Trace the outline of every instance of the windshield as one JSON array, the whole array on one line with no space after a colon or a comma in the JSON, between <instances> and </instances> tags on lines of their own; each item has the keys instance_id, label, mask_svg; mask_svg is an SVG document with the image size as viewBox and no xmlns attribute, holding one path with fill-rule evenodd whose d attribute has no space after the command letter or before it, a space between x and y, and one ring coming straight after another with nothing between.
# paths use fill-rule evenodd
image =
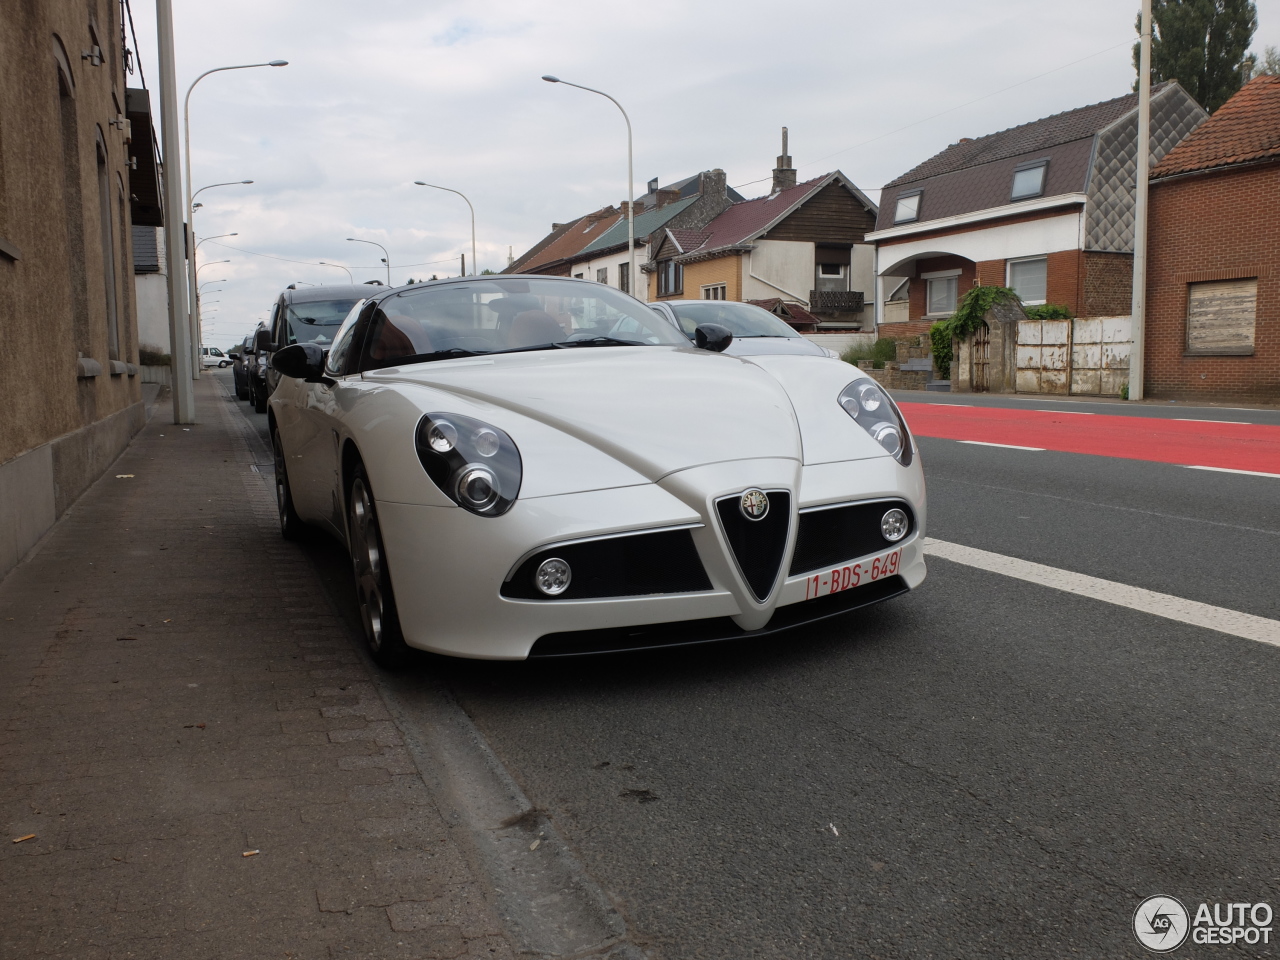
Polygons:
<instances>
[{"instance_id":1,"label":"windshield","mask_svg":"<svg viewBox=\"0 0 1280 960\"><path fill-rule=\"evenodd\" d=\"M507 351L602 346L688 345L685 339L649 307L611 288L571 280L496 278L477 278L471 281L411 288L380 301L367 341L365 368L387 366L411 360L430 360Z\"/></svg>"},{"instance_id":2,"label":"windshield","mask_svg":"<svg viewBox=\"0 0 1280 960\"><path fill-rule=\"evenodd\" d=\"M289 343L312 342L325 346L331 343L337 330L352 308L358 301L354 298L349 299L295 303L287 306Z\"/></svg>"},{"instance_id":3,"label":"windshield","mask_svg":"<svg viewBox=\"0 0 1280 960\"><path fill-rule=\"evenodd\" d=\"M671 308L686 336L692 339L697 326L703 323L715 323L728 328L736 338L769 337L800 338L800 334L779 318L763 308L751 304L729 301L702 301L694 303L672 304Z\"/></svg>"}]
</instances>

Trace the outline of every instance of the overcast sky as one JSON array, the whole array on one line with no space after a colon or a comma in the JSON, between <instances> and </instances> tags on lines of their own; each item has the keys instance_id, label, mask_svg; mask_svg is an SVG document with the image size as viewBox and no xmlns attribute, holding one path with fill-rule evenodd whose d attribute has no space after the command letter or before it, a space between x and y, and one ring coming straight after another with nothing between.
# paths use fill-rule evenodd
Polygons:
<instances>
[{"instance_id":1,"label":"overcast sky","mask_svg":"<svg viewBox=\"0 0 1280 960\"><path fill-rule=\"evenodd\" d=\"M626 4L602 0L366 0L361 4L334 0L174 0L179 95L202 71L220 66L286 58L290 66L217 73L200 82L191 100L193 185L252 179L255 184L208 190L194 221L199 237L239 233L201 246L201 280L226 279L205 289L205 342L226 347L250 331L289 282L345 283L343 270L315 265L320 260L347 264L357 282L387 278L377 247L344 238L376 240L390 250L393 281L459 273L458 255L471 249L467 205L455 195L412 185L421 179L461 190L475 205L480 268L498 268L562 222L626 197L626 130L618 109L601 97L538 79L545 73L608 91L628 109L634 127L636 193L654 176L664 183L719 166L746 197L764 194L785 124L801 181L839 168L875 200L881 185L950 144L1128 92L1134 77L1130 52L1138 3L1112 0L917 0L911 3L857 0L659 0ZM154 113L159 109L153 6L147 0L130 0ZM1260 26L1254 48L1280 44L1280 0L1258 0Z\"/></svg>"}]
</instances>

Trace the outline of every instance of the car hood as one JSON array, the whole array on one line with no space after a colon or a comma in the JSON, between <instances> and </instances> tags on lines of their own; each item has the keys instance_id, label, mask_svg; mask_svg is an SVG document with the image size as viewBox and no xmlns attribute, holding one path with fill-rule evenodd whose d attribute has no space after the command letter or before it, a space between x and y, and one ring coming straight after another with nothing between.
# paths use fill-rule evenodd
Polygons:
<instances>
[{"instance_id":1,"label":"car hood","mask_svg":"<svg viewBox=\"0 0 1280 960\"><path fill-rule=\"evenodd\" d=\"M367 379L416 383L509 411L551 427L592 446L651 481L690 467L735 460L774 458L802 460L800 429L785 388L771 373L745 359L678 347L597 347L499 355L391 368L366 374ZM494 423L506 427L501 416ZM518 428L512 436L520 444Z\"/></svg>"},{"instance_id":2,"label":"car hood","mask_svg":"<svg viewBox=\"0 0 1280 960\"><path fill-rule=\"evenodd\" d=\"M825 350L820 346L804 338L774 337L735 337L726 350L728 354L739 356L774 355L798 355L827 356Z\"/></svg>"}]
</instances>

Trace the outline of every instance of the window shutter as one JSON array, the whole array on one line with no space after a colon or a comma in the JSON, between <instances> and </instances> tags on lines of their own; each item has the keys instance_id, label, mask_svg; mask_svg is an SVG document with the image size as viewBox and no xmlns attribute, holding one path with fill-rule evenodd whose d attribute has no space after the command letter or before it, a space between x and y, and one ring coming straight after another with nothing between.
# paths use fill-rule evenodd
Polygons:
<instances>
[{"instance_id":1,"label":"window shutter","mask_svg":"<svg viewBox=\"0 0 1280 960\"><path fill-rule=\"evenodd\" d=\"M1254 352L1254 341L1257 289L1257 279L1242 279L1189 284L1187 331L1187 352L1191 354L1250 355Z\"/></svg>"}]
</instances>

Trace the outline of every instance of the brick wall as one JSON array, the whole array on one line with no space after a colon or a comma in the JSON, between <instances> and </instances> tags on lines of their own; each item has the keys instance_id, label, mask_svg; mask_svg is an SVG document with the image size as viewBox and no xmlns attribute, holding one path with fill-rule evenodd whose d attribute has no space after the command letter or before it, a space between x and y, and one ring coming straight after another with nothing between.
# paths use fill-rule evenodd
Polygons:
<instances>
[{"instance_id":1,"label":"brick wall","mask_svg":"<svg viewBox=\"0 0 1280 960\"><path fill-rule=\"evenodd\" d=\"M1149 230L1145 387L1148 396L1223 401L1280 402L1280 161L1267 164L1152 183ZM1253 356L1185 356L1188 284L1199 278L1258 276L1254 352Z\"/></svg>"},{"instance_id":2,"label":"brick wall","mask_svg":"<svg viewBox=\"0 0 1280 960\"><path fill-rule=\"evenodd\" d=\"M1006 282L1006 261L1002 259L978 262L976 269L979 285L986 286L1004 286Z\"/></svg>"},{"instance_id":3,"label":"brick wall","mask_svg":"<svg viewBox=\"0 0 1280 960\"><path fill-rule=\"evenodd\" d=\"M649 280L650 300L667 299L702 299L701 286L722 283L726 284L726 299L738 301L742 300L742 278L741 257L738 253L709 260L685 264L683 274L683 287L682 292L659 298L657 292L657 273L650 275Z\"/></svg>"},{"instance_id":4,"label":"brick wall","mask_svg":"<svg viewBox=\"0 0 1280 960\"><path fill-rule=\"evenodd\" d=\"M917 278L925 273L957 269L961 270L957 285L957 299L962 299L965 294L973 285L976 274L976 263L962 257L950 255L916 261ZM910 311L910 321L916 322L922 321L926 312L927 279L914 279L911 284L909 293ZM896 325L894 336L906 335L907 331L900 325ZM929 324L924 324L926 331Z\"/></svg>"},{"instance_id":5,"label":"brick wall","mask_svg":"<svg viewBox=\"0 0 1280 960\"><path fill-rule=\"evenodd\" d=\"M1132 299L1132 255L1121 253L1084 252L1083 303L1082 316L1118 316L1130 314Z\"/></svg>"},{"instance_id":6,"label":"brick wall","mask_svg":"<svg viewBox=\"0 0 1280 960\"><path fill-rule=\"evenodd\" d=\"M1046 301L1050 304L1066 306L1074 314L1080 314L1082 305L1081 288L1081 268L1082 252L1078 250L1069 250L1047 254L1047 282Z\"/></svg>"}]
</instances>

